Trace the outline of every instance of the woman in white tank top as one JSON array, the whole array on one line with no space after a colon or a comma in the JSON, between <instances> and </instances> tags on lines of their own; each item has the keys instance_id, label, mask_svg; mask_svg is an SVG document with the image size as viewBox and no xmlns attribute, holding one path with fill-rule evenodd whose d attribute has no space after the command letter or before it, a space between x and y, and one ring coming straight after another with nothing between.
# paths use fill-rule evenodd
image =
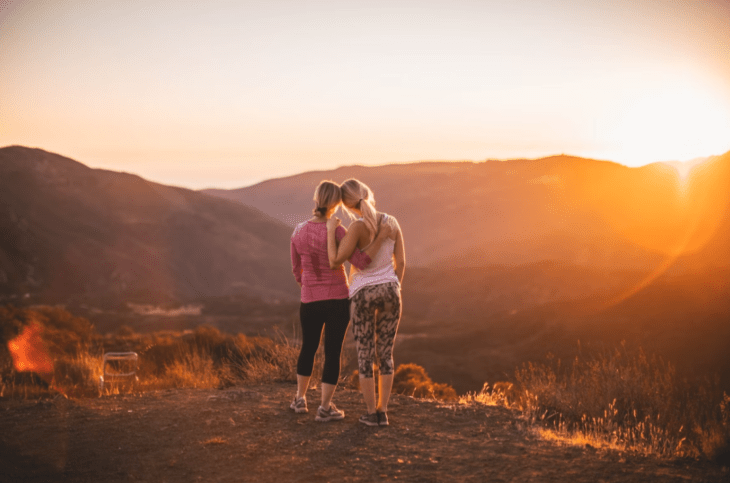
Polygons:
<instances>
[{"instance_id":1,"label":"woman in white tank top","mask_svg":"<svg viewBox=\"0 0 730 483\"><path fill-rule=\"evenodd\" d=\"M335 268L344 262L356 248L366 249L380 232L386 230L388 235L369 266L362 270L351 267L349 284L350 312L354 336L357 344L360 385L368 411L360 417L360 422L369 426L388 426L387 406L393 382L394 363L392 353L401 313L401 302L400 289L405 269L405 251L402 233L395 217L375 211L373 193L367 185L355 179L349 179L341 185L343 204L351 214L359 217L349 228L348 232L338 245L335 236L335 230L341 221L334 216L327 222L328 236L328 256L331 268ZM373 364L379 367L379 396L376 402Z\"/></svg>"},{"instance_id":2,"label":"woman in white tank top","mask_svg":"<svg viewBox=\"0 0 730 483\"><path fill-rule=\"evenodd\" d=\"M384 240L380 248L372 259L371 264L364 269L360 270L352 265L349 277L349 297L352 299L357 292L364 287L370 285L376 285L386 283L395 283L400 285L400 281L396 274L393 262L393 258L396 240L391 237L397 230L395 222L391 223L394 219L383 213L380 217L379 233L386 229L390 231L391 235Z\"/></svg>"}]
</instances>

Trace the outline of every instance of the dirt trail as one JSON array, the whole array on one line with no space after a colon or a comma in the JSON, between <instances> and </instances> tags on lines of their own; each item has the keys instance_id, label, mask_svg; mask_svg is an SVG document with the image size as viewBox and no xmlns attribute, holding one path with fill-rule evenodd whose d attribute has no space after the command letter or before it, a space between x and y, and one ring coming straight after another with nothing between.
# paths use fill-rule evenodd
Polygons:
<instances>
[{"instance_id":1,"label":"dirt trail","mask_svg":"<svg viewBox=\"0 0 730 483\"><path fill-rule=\"evenodd\" d=\"M313 390L309 395L310 413L298 416L287 408L295 387L290 384L268 384L253 387L218 390L174 390L84 400L22 401L0 400L0 482L121 482L138 481L161 482L306 482L403 481L426 482L611 482L709 482L730 481L730 473L718 467L690 461L666 461L580 447L564 446L542 440L523 425L517 414L503 407L455 406L394 395L390 409L391 427L369 428L356 422L364 407L360 394L351 390L339 390L335 397L339 408L347 412L344 421L321 423L313 421L319 393Z\"/></svg>"}]
</instances>

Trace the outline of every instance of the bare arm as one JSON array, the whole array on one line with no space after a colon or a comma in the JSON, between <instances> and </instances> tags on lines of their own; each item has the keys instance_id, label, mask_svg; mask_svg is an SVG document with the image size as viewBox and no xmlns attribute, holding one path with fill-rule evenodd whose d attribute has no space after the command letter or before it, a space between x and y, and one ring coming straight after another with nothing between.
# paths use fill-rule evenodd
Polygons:
<instances>
[{"instance_id":1,"label":"bare arm","mask_svg":"<svg viewBox=\"0 0 730 483\"><path fill-rule=\"evenodd\" d=\"M391 228L382 226L374 240L362 251L367 257L367 262L365 257L355 256L355 252L359 243L369 235L368 231L363 222L354 222L338 244L336 231L338 228L340 221L337 217L332 217L327 223L327 240L328 256L330 268L334 269L340 266L345 260L349 259L352 264L359 269L365 269L371 262L372 258L379 250L384 240L393 234Z\"/></svg>"},{"instance_id":2,"label":"bare arm","mask_svg":"<svg viewBox=\"0 0 730 483\"><path fill-rule=\"evenodd\" d=\"M336 230L340 223L339 219L333 216L327 222L327 244L329 264L331 269L336 268L343 263L356 248L359 236L359 232L358 228L362 229L364 226L357 227L363 223L353 223L345 235L338 244L336 238Z\"/></svg>"},{"instance_id":3,"label":"bare arm","mask_svg":"<svg viewBox=\"0 0 730 483\"><path fill-rule=\"evenodd\" d=\"M331 269L337 268L349 258L356 248L360 239L367 230L363 222L357 222L353 223L342 239L338 243L336 239L336 229L340 222L339 219L333 216L327 223L327 237L328 257Z\"/></svg>"},{"instance_id":4,"label":"bare arm","mask_svg":"<svg viewBox=\"0 0 730 483\"><path fill-rule=\"evenodd\" d=\"M400 283L402 284L405 270L405 250L403 236L400 227L398 227L394 249L395 272Z\"/></svg>"}]
</instances>

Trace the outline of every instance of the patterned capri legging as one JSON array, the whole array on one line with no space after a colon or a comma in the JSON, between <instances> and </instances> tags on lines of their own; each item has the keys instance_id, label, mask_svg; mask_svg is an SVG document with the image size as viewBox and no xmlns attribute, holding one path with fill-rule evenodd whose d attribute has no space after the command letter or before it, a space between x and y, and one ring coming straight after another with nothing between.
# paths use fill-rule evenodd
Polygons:
<instances>
[{"instance_id":1,"label":"patterned capri legging","mask_svg":"<svg viewBox=\"0 0 730 483\"><path fill-rule=\"evenodd\" d=\"M377 357L379 370L381 375L393 374L394 366L392 353L401 314L401 303L400 288L397 283L392 282L383 284L365 286L356 292L350 302L350 315L354 336L357 346L359 373L361 377L373 378L373 365Z\"/></svg>"}]
</instances>

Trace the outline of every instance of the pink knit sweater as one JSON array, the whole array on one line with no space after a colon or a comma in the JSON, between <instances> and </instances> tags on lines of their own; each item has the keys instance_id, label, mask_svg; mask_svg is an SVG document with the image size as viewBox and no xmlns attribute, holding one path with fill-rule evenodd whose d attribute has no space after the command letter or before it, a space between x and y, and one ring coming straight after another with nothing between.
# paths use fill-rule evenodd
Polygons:
<instances>
[{"instance_id":1,"label":"pink knit sweater","mask_svg":"<svg viewBox=\"0 0 730 483\"><path fill-rule=\"evenodd\" d=\"M348 298L348 286L344 268L342 265L335 269L330 269L327 251L327 234L326 223L320 222L305 221L296 226L291 238L291 248L292 270L297 281L302 284L301 301L305 303L323 300ZM365 269L371 262L370 257L359 249L356 249L348 261L359 269ZM338 242L345 236L345 230L341 226L336 229L336 238Z\"/></svg>"}]
</instances>

